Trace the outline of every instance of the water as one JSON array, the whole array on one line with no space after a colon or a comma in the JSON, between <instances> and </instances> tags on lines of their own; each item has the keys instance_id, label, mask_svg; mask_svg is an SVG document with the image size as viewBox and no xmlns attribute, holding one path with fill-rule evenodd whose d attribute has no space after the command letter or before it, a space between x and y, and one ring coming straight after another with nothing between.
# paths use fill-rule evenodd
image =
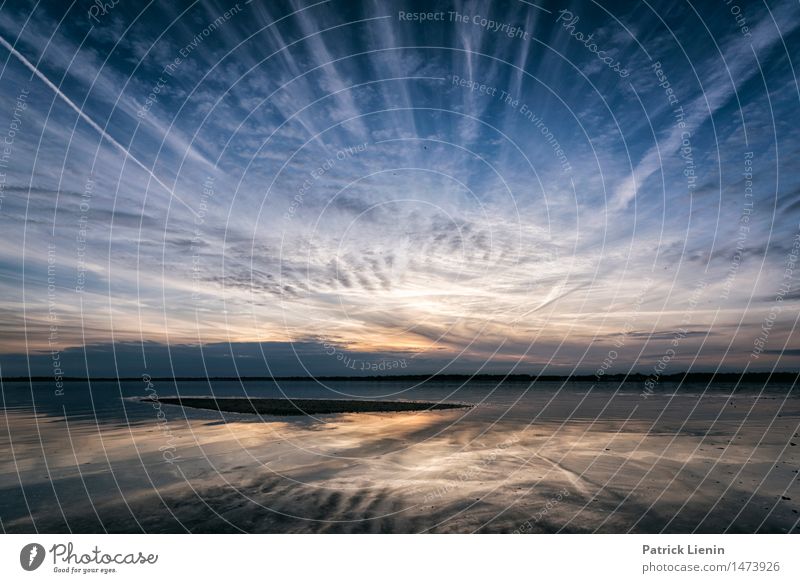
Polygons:
<instances>
[{"instance_id":1,"label":"water","mask_svg":"<svg viewBox=\"0 0 800 583\"><path fill-rule=\"evenodd\" d=\"M0 447L6 454L0 463L0 519L7 532L120 531L124 532L245 531L272 532L628 532L712 532L791 531L797 529L797 436L800 407L788 384L728 386L662 384L653 395L644 396L641 383L565 383L429 382L418 385L401 382L332 381L321 384L308 381L152 381L65 383L63 396L55 395L52 383L3 383L4 411ZM469 402L476 408L415 413L337 415L295 419L241 415L176 407L141 398L212 395L219 397L366 398Z\"/></svg>"}]
</instances>

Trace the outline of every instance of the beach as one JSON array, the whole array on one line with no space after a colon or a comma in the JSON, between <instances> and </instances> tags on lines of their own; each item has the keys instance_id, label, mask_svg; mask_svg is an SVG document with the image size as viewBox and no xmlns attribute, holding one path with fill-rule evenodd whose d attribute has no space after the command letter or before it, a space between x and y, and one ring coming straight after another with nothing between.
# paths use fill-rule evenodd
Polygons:
<instances>
[{"instance_id":1,"label":"beach","mask_svg":"<svg viewBox=\"0 0 800 583\"><path fill-rule=\"evenodd\" d=\"M5 406L0 448L13 454L2 459L0 515L6 532L374 532L397 533L438 532L528 533L635 532L796 532L798 523L797 438L800 404L788 387L748 388L662 387L661 391L643 399L640 386L594 387L585 383L493 386L484 383L460 388L442 383L408 390L392 385L339 388L339 394L360 390L370 398L391 393L439 402L449 395L475 407L444 410L334 414L305 417L259 416L182 407L129 395L98 400L94 410L82 409L83 389L67 385L72 407L40 406L36 415L26 405ZM332 391L297 385L294 391L306 398ZM272 397L277 389L263 390L263 382L247 391Z\"/></svg>"}]
</instances>

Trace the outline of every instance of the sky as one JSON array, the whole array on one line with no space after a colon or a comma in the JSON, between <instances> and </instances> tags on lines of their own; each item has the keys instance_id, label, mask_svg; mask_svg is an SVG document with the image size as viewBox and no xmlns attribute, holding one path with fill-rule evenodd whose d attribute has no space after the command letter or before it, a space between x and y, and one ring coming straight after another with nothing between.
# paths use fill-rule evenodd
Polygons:
<instances>
[{"instance_id":1,"label":"sky","mask_svg":"<svg viewBox=\"0 0 800 583\"><path fill-rule=\"evenodd\" d=\"M49 3L2 2L0 21L0 375L347 375L451 372L578 374L799 370L800 338L795 330L800 306L800 215L798 51L800 12L797 2L463 2L362 1L254 2Z\"/></svg>"}]
</instances>

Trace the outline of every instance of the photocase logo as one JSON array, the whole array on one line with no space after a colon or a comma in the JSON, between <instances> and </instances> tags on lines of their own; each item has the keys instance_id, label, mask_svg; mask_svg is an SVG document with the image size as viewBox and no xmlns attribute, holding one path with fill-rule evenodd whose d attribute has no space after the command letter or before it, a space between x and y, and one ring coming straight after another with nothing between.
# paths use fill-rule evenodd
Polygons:
<instances>
[{"instance_id":1,"label":"photocase logo","mask_svg":"<svg viewBox=\"0 0 800 583\"><path fill-rule=\"evenodd\" d=\"M43 546L37 543L30 543L23 547L20 553L20 563L23 569L27 571L33 571L40 567L45 558L45 550Z\"/></svg>"}]
</instances>

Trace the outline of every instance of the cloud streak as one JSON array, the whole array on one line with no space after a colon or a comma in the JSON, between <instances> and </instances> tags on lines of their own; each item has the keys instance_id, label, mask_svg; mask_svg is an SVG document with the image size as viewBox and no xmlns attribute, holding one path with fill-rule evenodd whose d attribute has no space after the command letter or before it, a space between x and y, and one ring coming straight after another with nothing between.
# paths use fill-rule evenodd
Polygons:
<instances>
[{"instance_id":1,"label":"cloud streak","mask_svg":"<svg viewBox=\"0 0 800 583\"><path fill-rule=\"evenodd\" d=\"M463 363L464 370L482 367L592 372L622 330L631 330L619 367L648 367L681 326L699 278L707 282L702 303L692 309L692 329L712 334L687 333L675 362L690 362L694 350L700 366L743 367L781 277L797 228L798 172L791 165L800 137L788 121L799 104L788 54L800 17L792 2L774 6L779 31L764 7L747 8L753 37L746 40L724 15L655 4L653 10L615 13L581 6L580 25L633 73L623 82L556 21L558 7L461 2L424 8L443 11L442 21L409 22L385 3L245 4L185 55L180 52L225 12L218 7L196 6L178 14L155 4L143 13L121 4L85 37L84 23L65 26L63 7L39 7L31 20L22 9L0 11L0 44L9 55L0 90L0 111L12 113L18 85L30 87L30 98L9 151L0 200L0 220L7 243L0 252L0 315L5 323L0 353L48 351L50 321L57 321L57 346L66 351L140 341L169 347L260 346L245 362L286 358L293 345L412 360L419 370ZM797 342L787 311L757 366L790 366L771 350ZM744 152L752 152L754 209L741 236ZM685 126L680 128L650 59L658 60L684 110ZM143 120L136 116L167 65L182 58ZM693 187L688 189L681 153L685 131L691 135ZM482 18L524 29L527 38L513 38L480 23ZM338 363L306 354L318 372L335 372ZM756 56L765 69L765 84L753 64ZM225 368L222 347L213 362ZM297 373L305 361L289 358ZM642 304L631 323L633 302Z\"/></svg>"}]
</instances>

